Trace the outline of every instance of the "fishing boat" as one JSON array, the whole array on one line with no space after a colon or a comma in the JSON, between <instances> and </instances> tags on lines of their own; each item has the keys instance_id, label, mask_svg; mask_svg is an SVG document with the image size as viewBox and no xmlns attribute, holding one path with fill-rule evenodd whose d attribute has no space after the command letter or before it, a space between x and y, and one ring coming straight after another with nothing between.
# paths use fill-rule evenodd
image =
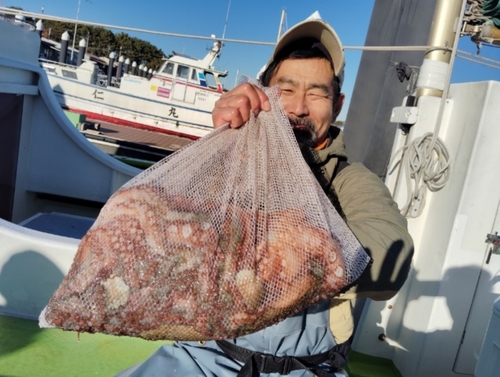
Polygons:
<instances>
[{"instance_id":1,"label":"fishing boat","mask_svg":"<svg viewBox=\"0 0 500 377\"><path fill-rule=\"evenodd\" d=\"M415 255L410 275L402 290L390 301L359 300L356 305L357 319L347 371L350 377L496 377L500 368L500 235L500 177L497 172L499 161L500 80L448 84L461 28L466 0L461 3L447 0L436 0L432 7L412 6L399 13L402 21L419 23L419 27L428 29L420 55L419 76L408 94L406 84L384 119L384 125L393 124L385 182L408 219L409 229L415 241ZM39 329L36 319L69 268L80 240L112 193L141 171L117 161L94 146L68 121L55 97L46 71L40 67L37 56L39 37L32 32L0 20L0 179L0 374L17 376L92 375L110 375L146 358L163 342L149 342L139 339L98 334L78 334L52 329ZM404 22L386 23L386 17L392 10L390 0L376 1L369 34L382 36L385 27L403 26ZM370 88L362 74L358 78L362 84L364 111L373 111L367 94L384 104L391 103L380 89L386 86L372 75ZM439 164L434 185L413 182L421 175L412 156L426 156L426 151L432 154L423 160ZM380 63L383 78L394 90L393 78L386 74L391 57ZM369 62L376 73L378 68L370 57Z\"/></svg>"},{"instance_id":2,"label":"fishing boat","mask_svg":"<svg viewBox=\"0 0 500 377\"><path fill-rule=\"evenodd\" d=\"M67 110L86 115L89 119L155 131L192 139L194 140L205 135L212 130L211 112L215 103L224 91L220 78L227 75L227 71L216 70L213 65L221 51L222 43L216 40L203 59L197 59L175 52L165 60L157 71L145 72L142 65L136 74L134 64L128 70L128 64L123 64L124 57L119 58L120 69L112 77L109 69L109 77L101 72L97 63L90 59L86 60L82 59L80 64L75 65L40 59L41 65L45 70L50 84L61 107ZM66 57L67 50L62 42L61 55ZM110 58L111 69L115 59Z\"/></svg>"}]
</instances>

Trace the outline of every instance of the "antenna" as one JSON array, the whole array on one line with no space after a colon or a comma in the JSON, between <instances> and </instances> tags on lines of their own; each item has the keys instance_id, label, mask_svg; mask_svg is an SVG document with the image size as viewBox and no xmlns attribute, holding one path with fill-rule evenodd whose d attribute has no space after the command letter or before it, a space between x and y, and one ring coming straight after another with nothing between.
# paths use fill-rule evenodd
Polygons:
<instances>
[{"instance_id":1,"label":"antenna","mask_svg":"<svg viewBox=\"0 0 500 377\"><path fill-rule=\"evenodd\" d=\"M75 26L73 38L72 48L71 55L71 60L73 60L73 55L75 47L75 43L77 36L77 31L79 16L81 0L78 0L78 5L77 9ZM88 0L86 0L84 1L92 3L92 1ZM43 14L43 11L42 12Z\"/></svg>"},{"instance_id":2,"label":"antenna","mask_svg":"<svg viewBox=\"0 0 500 377\"><path fill-rule=\"evenodd\" d=\"M280 38L282 34L283 26L285 20L286 14L286 8L283 8L282 11L281 16L278 33L277 41L279 41Z\"/></svg>"},{"instance_id":3,"label":"antenna","mask_svg":"<svg viewBox=\"0 0 500 377\"><path fill-rule=\"evenodd\" d=\"M231 4L231 0L229 0L228 7L227 11L226 18L224 26L222 35L222 39L226 38L225 37L226 28L229 15L230 8Z\"/></svg>"}]
</instances>

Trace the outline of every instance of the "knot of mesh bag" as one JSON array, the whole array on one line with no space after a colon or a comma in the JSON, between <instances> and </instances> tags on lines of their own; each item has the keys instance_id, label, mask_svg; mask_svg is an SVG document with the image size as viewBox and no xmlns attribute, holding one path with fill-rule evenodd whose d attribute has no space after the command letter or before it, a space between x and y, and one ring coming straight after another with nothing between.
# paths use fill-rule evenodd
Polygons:
<instances>
[{"instance_id":1,"label":"knot of mesh bag","mask_svg":"<svg viewBox=\"0 0 500 377\"><path fill-rule=\"evenodd\" d=\"M233 338L265 328L324 298L331 297L359 276L370 260L324 193L303 158L280 100L278 88L262 88L269 96L272 110L252 117L245 125L237 129L222 127L162 160L121 187L106 203L94 224L81 241L71 269L47 305L41 323L69 330L127 335L151 339L203 340Z\"/></svg>"}]
</instances>

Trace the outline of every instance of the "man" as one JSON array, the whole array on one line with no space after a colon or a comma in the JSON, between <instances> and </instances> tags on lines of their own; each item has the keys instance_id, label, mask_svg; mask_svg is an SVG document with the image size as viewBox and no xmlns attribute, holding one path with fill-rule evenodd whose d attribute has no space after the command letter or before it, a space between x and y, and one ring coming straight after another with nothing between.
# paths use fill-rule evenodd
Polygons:
<instances>
[{"instance_id":1,"label":"man","mask_svg":"<svg viewBox=\"0 0 500 377\"><path fill-rule=\"evenodd\" d=\"M348 164L341 131L331 125L341 111L344 100L341 90L344 56L341 43L333 29L319 18L310 18L291 29L280 38L272 57L259 79L264 86L278 85L281 90L281 99L306 160L331 201L373 259L372 267L365 271L355 287L337 298L323 301L277 324L253 334L221 342L177 342L172 346L163 346L145 362L129 369L118 376L218 376L310 376L345 376L341 369L347 358L348 340L352 333L353 325L350 299L357 297L371 297L375 299L388 299L398 291L404 282L409 270L413 248L412 240L407 231L406 224L383 182L360 164ZM268 99L262 90L246 82L224 94L217 103L212 114L215 128L228 123L234 128L243 126L252 113L271 110Z\"/></svg>"}]
</instances>

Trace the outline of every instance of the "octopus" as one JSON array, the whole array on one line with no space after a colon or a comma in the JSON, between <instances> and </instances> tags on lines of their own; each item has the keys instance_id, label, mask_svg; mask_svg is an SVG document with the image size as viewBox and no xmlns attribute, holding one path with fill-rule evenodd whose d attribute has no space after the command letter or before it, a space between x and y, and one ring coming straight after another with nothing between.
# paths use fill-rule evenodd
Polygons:
<instances>
[{"instance_id":1,"label":"octopus","mask_svg":"<svg viewBox=\"0 0 500 377\"><path fill-rule=\"evenodd\" d=\"M138 337L153 340L203 340L233 338L256 331L273 324L325 297L331 297L347 284L341 241L327 231L311 224L304 211L291 208L266 214L262 209L252 210L230 203L221 216L216 203L206 203L202 212L188 199L171 196L145 185L119 189L105 205L93 226L82 239L70 270L42 313L44 322L54 327L81 332L97 332Z\"/></svg>"}]
</instances>

